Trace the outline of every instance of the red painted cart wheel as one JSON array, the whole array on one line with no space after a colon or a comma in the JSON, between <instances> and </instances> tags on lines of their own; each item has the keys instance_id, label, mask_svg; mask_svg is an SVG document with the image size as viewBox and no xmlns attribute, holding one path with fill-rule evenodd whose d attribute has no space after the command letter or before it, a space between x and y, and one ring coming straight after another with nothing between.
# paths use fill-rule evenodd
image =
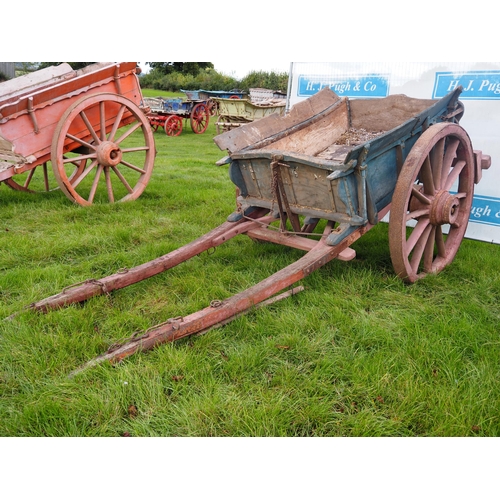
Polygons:
<instances>
[{"instance_id":1,"label":"red painted cart wheel","mask_svg":"<svg viewBox=\"0 0 500 500\"><path fill-rule=\"evenodd\" d=\"M474 160L472 147L469 137L463 128L456 124L448 123L440 123L432 126L423 133L412 148L403 166L397 182L391 205L389 228L389 241L391 258L396 274L406 281L412 283L430 273L438 273L454 259L466 231L473 199L474 185ZM407 227L407 222L411 222L411 227Z\"/></svg>"},{"instance_id":2,"label":"red painted cart wheel","mask_svg":"<svg viewBox=\"0 0 500 500\"><path fill-rule=\"evenodd\" d=\"M159 127L164 125L164 117L155 113L151 113L151 114L146 115L151 127L152 131L155 132L157 131Z\"/></svg>"},{"instance_id":3,"label":"red painted cart wheel","mask_svg":"<svg viewBox=\"0 0 500 500\"><path fill-rule=\"evenodd\" d=\"M173 137L174 136L178 136L181 134L183 126L181 118L175 115L170 115L166 120L164 126L165 133L169 136Z\"/></svg>"},{"instance_id":4,"label":"red painted cart wheel","mask_svg":"<svg viewBox=\"0 0 500 500\"><path fill-rule=\"evenodd\" d=\"M212 99L207 100L207 104L210 116L214 116L217 115L219 106L218 107L218 102Z\"/></svg>"},{"instance_id":5,"label":"red painted cart wheel","mask_svg":"<svg viewBox=\"0 0 500 500\"><path fill-rule=\"evenodd\" d=\"M15 176L16 180L13 178L9 178L4 181L7 186L14 190L32 193L36 193L47 192L59 189L59 185L55 184L55 179L49 176L47 162L44 163L24 173Z\"/></svg>"},{"instance_id":6,"label":"red painted cart wheel","mask_svg":"<svg viewBox=\"0 0 500 500\"><path fill-rule=\"evenodd\" d=\"M147 118L136 104L125 97L110 93L102 93L85 96L73 103L60 118L52 140L51 157L54 174L59 185L68 198L80 205L89 205L95 202L129 201L137 199L144 190L151 176L154 164L155 152L153 133Z\"/></svg>"},{"instance_id":7,"label":"red painted cart wheel","mask_svg":"<svg viewBox=\"0 0 500 500\"><path fill-rule=\"evenodd\" d=\"M4 181L7 186L14 190L35 194L46 193L59 190L60 188L54 176L49 171L48 161L41 164L21 174L16 174L15 178L9 178ZM83 172L83 166L82 162L73 162L73 166L68 163L69 179L71 183ZM73 171L71 174L71 168Z\"/></svg>"},{"instance_id":8,"label":"red painted cart wheel","mask_svg":"<svg viewBox=\"0 0 500 500\"><path fill-rule=\"evenodd\" d=\"M197 134L201 134L205 132L208 126L209 122L210 114L207 105L203 103L198 103L200 104L195 105L191 113L190 120L191 129Z\"/></svg>"}]
</instances>

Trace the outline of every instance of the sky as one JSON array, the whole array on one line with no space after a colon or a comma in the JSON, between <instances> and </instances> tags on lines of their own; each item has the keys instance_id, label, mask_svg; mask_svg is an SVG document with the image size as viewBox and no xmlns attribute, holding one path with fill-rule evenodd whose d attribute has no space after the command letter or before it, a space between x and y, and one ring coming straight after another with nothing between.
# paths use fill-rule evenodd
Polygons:
<instances>
[{"instance_id":1,"label":"sky","mask_svg":"<svg viewBox=\"0 0 500 500\"><path fill-rule=\"evenodd\" d=\"M269 0L253 0L251 4L236 6L214 0L209 5L183 6L176 6L175 15L161 15L130 8L117 8L115 4L94 0L86 0L86 10L98 9L100 19L113 19L112 28L124 27L117 44L114 31L101 23L81 23L85 31L85 43L64 43L59 30L45 30L42 37L36 37L36 43L8 43L19 38L19 27L14 23L3 23L2 30L3 45L1 59L5 61L113 61L127 60L180 61L212 61L218 71L241 79L253 70L288 72L290 62L351 61L458 61L496 60L498 56L497 18L479 5L469 4L462 20L456 6L451 8L449 2L422 0L410 14L392 0L375 2L360 0L353 6L323 2L273 5ZM36 19L37 26L52 26L54 13L42 2L30 4L30 19ZM19 17L19 6L15 1L2 4L2 18L15 19ZM465 34L460 31L464 25L470 29Z\"/></svg>"}]
</instances>

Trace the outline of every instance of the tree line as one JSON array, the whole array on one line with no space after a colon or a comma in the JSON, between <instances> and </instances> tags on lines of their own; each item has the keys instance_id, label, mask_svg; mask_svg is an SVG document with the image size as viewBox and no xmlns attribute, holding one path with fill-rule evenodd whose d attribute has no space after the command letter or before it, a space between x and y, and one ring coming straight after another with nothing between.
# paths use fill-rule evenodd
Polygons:
<instances>
[{"instance_id":1,"label":"tree line","mask_svg":"<svg viewBox=\"0 0 500 500\"><path fill-rule=\"evenodd\" d=\"M288 87L288 73L253 71L241 79L237 79L232 76L221 73L215 70L213 63L209 62L147 62L151 69L148 74L140 73L139 78L141 87L159 90L176 92L181 90L222 90L227 91L237 89L246 93L251 88L265 88L277 91L286 92ZM22 72L28 72L61 64L61 62L24 62L22 66ZM75 71L94 63L90 62L69 62L69 64Z\"/></svg>"},{"instance_id":2,"label":"tree line","mask_svg":"<svg viewBox=\"0 0 500 500\"><path fill-rule=\"evenodd\" d=\"M244 92L248 92L250 88L265 88L278 91L286 92L288 87L288 73L253 71L240 80L216 71L212 63L207 62L187 63L178 62L173 63L158 62L154 63L148 62L151 69L149 73L140 77L141 87L175 92L181 90L222 90L227 91L237 89Z\"/></svg>"}]
</instances>

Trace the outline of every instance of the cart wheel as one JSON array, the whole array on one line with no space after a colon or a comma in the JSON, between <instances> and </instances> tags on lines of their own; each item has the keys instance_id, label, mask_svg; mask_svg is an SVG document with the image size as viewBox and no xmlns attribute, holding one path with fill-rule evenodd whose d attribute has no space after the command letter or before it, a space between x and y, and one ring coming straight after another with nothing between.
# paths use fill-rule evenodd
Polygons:
<instances>
[{"instance_id":1,"label":"cart wheel","mask_svg":"<svg viewBox=\"0 0 500 500\"><path fill-rule=\"evenodd\" d=\"M215 100L211 99L210 98L207 102L207 104L210 116L215 116L218 112L218 104Z\"/></svg>"},{"instance_id":2,"label":"cart wheel","mask_svg":"<svg viewBox=\"0 0 500 500\"><path fill-rule=\"evenodd\" d=\"M153 134L148 120L139 107L125 97L109 93L101 93L82 97L66 110L58 122L52 142L51 155L53 170L59 186L72 201L81 205L89 205L96 201L110 202L136 200L144 190L153 170L155 154Z\"/></svg>"},{"instance_id":3,"label":"cart wheel","mask_svg":"<svg viewBox=\"0 0 500 500\"><path fill-rule=\"evenodd\" d=\"M207 105L200 103L195 105L191 113L190 119L190 123L192 131L197 134L201 134L205 132L208 126L210 114Z\"/></svg>"},{"instance_id":4,"label":"cart wheel","mask_svg":"<svg viewBox=\"0 0 500 500\"><path fill-rule=\"evenodd\" d=\"M18 182L12 178L9 178L4 181L7 186L14 190L32 193L36 193L47 192L59 189L57 185L54 186L54 179L49 176L46 162L22 174L16 175L16 178L19 178L20 182ZM50 185L52 180L53 187Z\"/></svg>"},{"instance_id":5,"label":"cart wheel","mask_svg":"<svg viewBox=\"0 0 500 500\"><path fill-rule=\"evenodd\" d=\"M49 173L47 162L45 162L22 174L15 175L16 180L13 178L5 179L5 184L14 190L36 194L41 193L45 193L59 190L60 188L56 181L55 177ZM82 166L81 163L74 163L73 172L70 176L70 180L76 179L77 176L80 175ZM19 178L20 182L17 181Z\"/></svg>"},{"instance_id":6,"label":"cart wheel","mask_svg":"<svg viewBox=\"0 0 500 500\"><path fill-rule=\"evenodd\" d=\"M170 115L166 120L164 126L165 133L169 136L178 136L181 134L183 126L182 119L175 115Z\"/></svg>"},{"instance_id":7,"label":"cart wheel","mask_svg":"<svg viewBox=\"0 0 500 500\"><path fill-rule=\"evenodd\" d=\"M217 118L216 127L217 134L221 134L225 132L226 131L231 129L231 125L230 118L227 116L222 115L224 116L220 116Z\"/></svg>"},{"instance_id":8,"label":"cart wheel","mask_svg":"<svg viewBox=\"0 0 500 500\"><path fill-rule=\"evenodd\" d=\"M472 146L469 137L463 128L456 124L448 123L440 123L430 127L419 138L408 155L398 178L391 205L389 228L389 241L391 258L396 274L406 281L412 283L430 273L438 273L454 259L466 231L473 199L474 183L474 163ZM411 228L407 227L409 220L413 223Z\"/></svg>"},{"instance_id":9,"label":"cart wheel","mask_svg":"<svg viewBox=\"0 0 500 500\"><path fill-rule=\"evenodd\" d=\"M150 125L153 132L156 132L160 126L163 126L162 122L158 116L154 114L148 114L150 115L146 115Z\"/></svg>"}]
</instances>

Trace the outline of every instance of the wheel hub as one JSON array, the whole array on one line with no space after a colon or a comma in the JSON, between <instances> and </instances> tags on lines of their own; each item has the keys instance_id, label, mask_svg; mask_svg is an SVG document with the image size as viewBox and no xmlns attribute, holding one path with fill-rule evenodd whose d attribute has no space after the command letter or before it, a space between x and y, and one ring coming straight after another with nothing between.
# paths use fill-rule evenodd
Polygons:
<instances>
[{"instance_id":1,"label":"wheel hub","mask_svg":"<svg viewBox=\"0 0 500 500\"><path fill-rule=\"evenodd\" d=\"M115 166L121 162L122 158L122 152L118 145L110 141L103 141L97 148L97 159L100 164L106 167L111 167Z\"/></svg>"},{"instance_id":2,"label":"wheel hub","mask_svg":"<svg viewBox=\"0 0 500 500\"><path fill-rule=\"evenodd\" d=\"M460 206L460 202L458 198L447 191L441 191L437 192L431 205L429 216L431 224L437 226L445 224L454 224L458 218Z\"/></svg>"}]
</instances>

